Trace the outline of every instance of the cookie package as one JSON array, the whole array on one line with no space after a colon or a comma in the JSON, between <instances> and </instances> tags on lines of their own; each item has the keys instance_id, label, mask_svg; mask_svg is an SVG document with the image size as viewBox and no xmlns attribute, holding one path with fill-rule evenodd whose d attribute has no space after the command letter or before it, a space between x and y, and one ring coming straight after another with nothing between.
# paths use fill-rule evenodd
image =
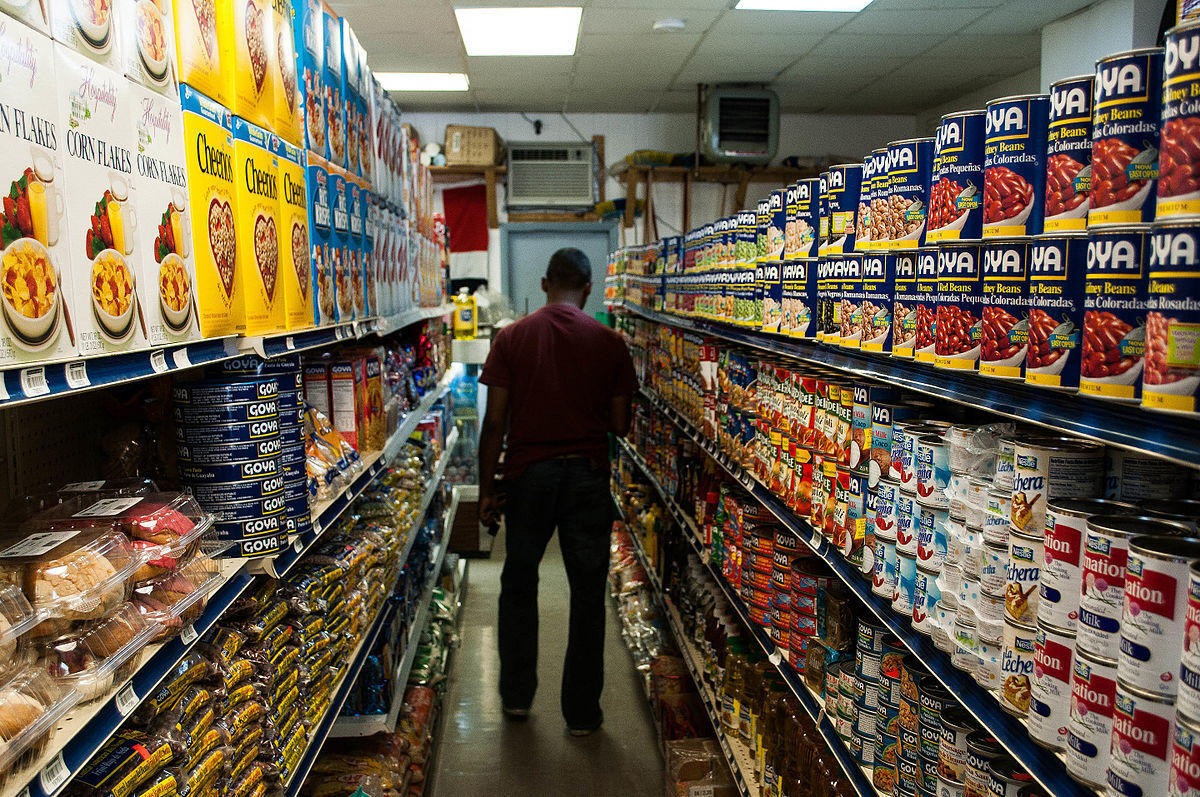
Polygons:
<instances>
[{"instance_id":1,"label":"cookie package","mask_svg":"<svg viewBox=\"0 0 1200 797\"><path fill-rule=\"evenodd\" d=\"M133 604L127 602L119 607L110 617L90 623L47 642L43 647L40 665L54 678L65 683L80 693L81 702L88 702L106 695L116 686L124 682L136 669L140 661L140 652L158 633L158 624L144 617Z\"/></svg>"}]
</instances>

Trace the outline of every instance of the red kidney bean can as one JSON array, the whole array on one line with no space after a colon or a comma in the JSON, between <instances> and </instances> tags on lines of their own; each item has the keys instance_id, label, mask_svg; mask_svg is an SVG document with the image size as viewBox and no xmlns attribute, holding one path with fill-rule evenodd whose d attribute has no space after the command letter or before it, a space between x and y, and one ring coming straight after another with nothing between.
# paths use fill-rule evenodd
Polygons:
<instances>
[{"instance_id":1,"label":"red kidney bean can","mask_svg":"<svg viewBox=\"0 0 1200 797\"><path fill-rule=\"evenodd\" d=\"M1047 505L1044 539L1044 564L1040 572L1037 618L1040 625L1075 632L1078 622L1082 577L1082 557L1087 518L1100 514L1113 515L1133 510L1132 505L1098 498L1084 499L1070 497L1050 500Z\"/></svg>"},{"instance_id":2,"label":"red kidney bean can","mask_svg":"<svg viewBox=\"0 0 1200 797\"><path fill-rule=\"evenodd\" d=\"M1093 110L1093 130L1088 225L1123 225L1154 221L1156 196L1155 189L1159 172L1158 153L1164 55L1164 48L1146 48L1114 54L1099 60L1096 65Z\"/></svg>"},{"instance_id":3,"label":"red kidney bean can","mask_svg":"<svg viewBox=\"0 0 1200 797\"><path fill-rule=\"evenodd\" d=\"M1148 694L1118 679L1114 706L1111 751L1107 775L1108 793L1137 797L1165 793L1170 767L1170 756L1174 735L1175 708L1173 699Z\"/></svg>"},{"instance_id":4,"label":"red kidney bean can","mask_svg":"<svg viewBox=\"0 0 1200 797\"><path fill-rule=\"evenodd\" d=\"M891 248L903 250L916 248L925 244L929 191L932 180L932 169L935 139L930 137L898 141L889 143L887 156L890 191L888 199L892 227Z\"/></svg>"},{"instance_id":5,"label":"red kidney bean can","mask_svg":"<svg viewBox=\"0 0 1200 797\"><path fill-rule=\"evenodd\" d=\"M936 135L928 206L926 242L930 243L955 239L977 239L982 235L983 210L985 113L982 109L952 113L943 116Z\"/></svg>"},{"instance_id":6,"label":"red kidney bean can","mask_svg":"<svg viewBox=\"0 0 1200 797\"><path fill-rule=\"evenodd\" d=\"M800 180L788 187L786 195L786 214L784 259L810 258L818 256L818 234L820 219L819 197L820 193L819 180L814 178Z\"/></svg>"},{"instance_id":7,"label":"red kidney bean can","mask_svg":"<svg viewBox=\"0 0 1200 797\"><path fill-rule=\"evenodd\" d=\"M1151 232L1148 285L1148 311L1146 315L1145 340L1142 379L1142 405L1150 408L1190 413L1197 413L1197 396L1200 392L1200 249L1200 222L1157 223Z\"/></svg>"},{"instance_id":8,"label":"red kidney bean can","mask_svg":"<svg viewBox=\"0 0 1200 797\"><path fill-rule=\"evenodd\" d=\"M1078 651L1072 668L1070 710L1068 725L1066 760L1068 774L1077 781L1097 789L1103 789L1110 756L1113 714L1117 687L1115 662L1108 662Z\"/></svg>"},{"instance_id":9,"label":"red kidney bean can","mask_svg":"<svg viewBox=\"0 0 1200 797\"><path fill-rule=\"evenodd\" d=\"M1168 797L1200 797L1200 725L1190 718L1183 715L1178 705L1174 731L1168 783Z\"/></svg>"},{"instance_id":10,"label":"red kidney bean can","mask_svg":"<svg viewBox=\"0 0 1200 797\"><path fill-rule=\"evenodd\" d=\"M1179 660L1185 629L1189 566L1200 559L1200 539L1172 537L1135 537L1130 542L1126 568L1124 605L1121 622L1121 636L1118 660L1118 676L1122 681L1147 693L1173 699L1178 692Z\"/></svg>"},{"instance_id":11,"label":"red kidney bean can","mask_svg":"<svg viewBox=\"0 0 1200 797\"><path fill-rule=\"evenodd\" d=\"M893 256L893 295L892 312L893 328L889 348L884 349L896 357L910 359L914 357L917 326L916 306L918 299L916 292L916 269L919 250L897 251Z\"/></svg>"},{"instance_id":12,"label":"red kidney bean can","mask_svg":"<svg viewBox=\"0 0 1200 797\"><path fill-rule=\"evenodd\" d=\"M981 327L979 371L981 375L1007 379L1023 379L1028 340L1027 310L1028 306L1027 274L1031 244L1027 238L994 238L985 241L982 248L983 304L980 311Z\"/></svg>"},{"instance_id":13,"label":"red kidney bean can","mask_svg":"<svg viewBox=\"0 0 1200 797\"><path fill-rule=\"evenodd\" d=\"M1200 23L1193 21L1166 32L1161 119L1162 123L1159 142L1159 177L1156 215L1158 219L1200 216Z\"/></svg>"},{"instance_id":14,"label":"red kidney bean can","mask_svg":"<svg viewBox=\"0 0 1200 797\"><path fill-rule=\"evenodd\" d=\"M985 155L983 237L1037 235L1043 231L1046 144L1049 97L1043 93L995 99L987 103L985 123Z\"/></svg>"},{"instance_id":15,"label":"red kidney bean can","mask_svg":"<svg viewBox=\"0 0 1200 797\"><path fill-rule=\"evenodd\" d=\"M936 358L936 313L938 294L938 249L934 247L921 247L917 252L915 291L915 316L913 320L915 331L915 338L913 344L914 359L919 362L934 363Z\"/></svg>"},{"instance_id":16,"label":"red kidney bean can","mask_svg":"<svg viewBox=\"0 0 1200 797\"><path fill-rule=\"evenodd\" d=\"M1087 237L1084 233L1039 235L1031 243L1029 249L1027 292L1028 308L1026 340L1025 383L1046 387L1073 390L1078 388L1082 331L1084 316L1084 286L1087 264Z\"/></svg>"},{"instance_id":17,"label":"red kidney bean can","mask_svg":"<svg viewBox=\"0 0 1200 797\"><path fill-rule=\"evenodd\" d=\"M951 240L940 243L938 247L937 307L936 314L934 364L938 367L960 370L975 370L978 363L981 333L979 314L983 300L981 258L981 241Z\"/></svg>"},{"instance_id":18,"label":"red kidney bean can","mask_svg":"<svg viewBox=\"0 0 1200 797\"><path fill-rule=\"evenodd\" d=\"M1033 676L1031 686L1031 695L1027 717L1030 739L1042 746L1054 750L1066 750L1071 698L1071 674L1074 655L1074 635L1049 628L1039 623L1036 634Z\"/></svg>"},{"instance_id":19,"label":"red kidney bean can","mask_svg":"<svg viewBox=\"0 0 1200 797\"><path fill-rule=\"evenodd\" d=\"M1143 358L1145 347L1145 317L1148 307L1149 225L1089 230L1079 388L1081 393L1112 399L1135 401L1141 396Z\"/></svg>"},{"instance_id":20,"label":"red kidney bean can","mask_svg":"<svg viewBox=\"0 0 1200 797\"><path fill-rule=\"evenodd\" d=\"M1091 169L1094 75L1084 75L1063 79L1051 84L1048 120L1044 231L1048 233L1086 229Z\"/></svg>"},{"instance_id":21,"label":"red kidney bean can","mask_svg":"<svg viewBox=\"0 0 1200 797\"><path fill-rule=\"evenodd\" d=\"M829 226L826 252L831 255L855 251L856 215L862 179L862 163L832 165L828 173L827 186L829 201Z\"/></svg>"}]
</instances>

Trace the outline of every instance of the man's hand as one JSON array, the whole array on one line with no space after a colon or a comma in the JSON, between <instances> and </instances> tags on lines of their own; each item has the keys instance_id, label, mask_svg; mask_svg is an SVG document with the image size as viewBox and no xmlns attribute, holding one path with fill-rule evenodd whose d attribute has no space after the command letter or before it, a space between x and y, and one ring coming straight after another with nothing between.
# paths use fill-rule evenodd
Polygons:
<instances>
[{"instance_id":1,"label":"man's hand","mask_svg":"<svg viewBox=\"0 0 1200 797\"><path fill-rule=\"evenodd\" d=\"M479 515L481 524L488 526L497 525L501 520L504 507L504 495L490 490L480 490Z\"/></svg>"}]
</instances>

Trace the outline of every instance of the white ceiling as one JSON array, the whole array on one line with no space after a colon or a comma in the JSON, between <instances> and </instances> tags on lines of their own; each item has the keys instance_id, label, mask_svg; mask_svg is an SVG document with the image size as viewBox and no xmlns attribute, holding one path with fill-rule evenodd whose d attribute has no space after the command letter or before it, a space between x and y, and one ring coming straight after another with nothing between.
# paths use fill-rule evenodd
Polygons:
<instances>
[{"instance_id":1,"label":"white ceiling","mask_svg":"<svg viewBox=\"0 0 1200 797\"><path fill-rule=\"evenodd\" d=\"M449 0L330 0L333 8L351 21L375 71L468 72L472 89L464 93L393 93L405 110L616 112L675 112L695 110L696 83L746 82L771 84L786 112L915 113L1039 65L1041 27L1090 4L1094 0L877 0L858 14L734 11L735 0ZM567 5L578 3L585 8L575 57L466 57L454 17L453 6ZM685 19L687 29L678 33L652 33L655 20L672 17Z\"/></svg>"}]
</instances>

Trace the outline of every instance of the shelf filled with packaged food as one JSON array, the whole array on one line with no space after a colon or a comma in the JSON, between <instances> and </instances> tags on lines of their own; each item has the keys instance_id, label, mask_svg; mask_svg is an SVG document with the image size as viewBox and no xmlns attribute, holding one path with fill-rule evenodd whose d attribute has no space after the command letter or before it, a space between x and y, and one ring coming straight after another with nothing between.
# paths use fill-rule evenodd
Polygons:
<instances>
[{"instance_id":1,"label":"shelf filled with packaged food","mask_svg":"<svg viewBox=\"0 0 1200 797\"><path fill-rule=\"evenodd\" d=\"M690 423L651 391L643 389L642 394L666 417L687 434L715 460L784 526L820 557L885 627L904 644L957 699L1042 786L1053 794L1065 795L1077 793L1080 786L1067 775L1062 759L1030 740L1024 721L1002 709L995 695L977 684L971 675L954 667L946 654L937 648L931 639L913 629L909 619L893 611L890 602L872 592L870 583L836 551L824 537L792 512L789 508L710 440L701 435Z\"/></svg>"},{"instance_id":2,"label":"shelf filled with packaged food","mask_svg":"<svg viewBox=\"0 0 1200 797\"><path fill-rule=\"evenodd\" d=\"M1053 430L1161 457L1193 467L1200 467L1200 427L1191 416L1144 409L1140 406L1036 387L1017 381L992 379L969 372L942 369L910 360L834 347L808 340L796 340L720 323L693 319L651 310L626 301L613 304L645 319L721 339L769 353L871 379Z\"/></svg>"}]
</instances>

